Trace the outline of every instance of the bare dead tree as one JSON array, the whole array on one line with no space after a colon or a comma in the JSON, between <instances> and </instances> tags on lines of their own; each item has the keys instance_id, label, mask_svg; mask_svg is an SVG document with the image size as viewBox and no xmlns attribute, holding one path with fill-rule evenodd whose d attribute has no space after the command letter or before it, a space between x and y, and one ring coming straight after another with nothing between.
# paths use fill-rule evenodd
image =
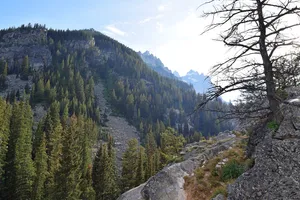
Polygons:
<instances>
[{"instance_id":1,"label":"bare dead tree","mask_svg":"<svg viewBox=\"0 0 300 200\"><path fill-rule=\"evenodd\" d=\"M239 106L235 107L235 111L239 116L250 117L259 117L267 115L269 119L275 120L280 123L282 116L280 110L280 104L282 99L276 92L279 86L277 83L278 75L283 73L282 63L284 59L295 54L287 51L286 47L290 48L299 45L296 37L292 36L291 30L300 25L300 0L209 0L200 6L199 8L209 7L213 9L209 11L204 11L203 17L212 17L212 23L206 27L203 33L206 33L214 29L221 28L222 32L217 40L222 42L228 47L235 50L235 54L223 62L212 67L211 72L212 76L221 76L222 78L215 87L210 90L205 101L199 104L197 108L203 108L207 102L216 98L226 93L238 90L242 92L243 97L240 101Z\"/></svg>"}]
</instances>

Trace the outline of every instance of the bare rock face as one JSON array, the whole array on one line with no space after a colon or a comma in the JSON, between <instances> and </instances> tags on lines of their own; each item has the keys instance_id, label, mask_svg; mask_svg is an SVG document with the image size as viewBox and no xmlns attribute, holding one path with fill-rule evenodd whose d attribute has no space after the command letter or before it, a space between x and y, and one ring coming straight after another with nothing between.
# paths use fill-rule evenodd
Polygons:
<instances>
[{"instance_id":1,"label":"bare rock face","mask_svg":"<svg viewBox=\"0 0 300 200\"><path fill-rule=\"evenodd\" d=\"M269 200L277 199L288 200L299 199L300 195L300 131L299 127L300 107L296 105L285 104L288 103L300 102L300 88L294 88L289 90L289 97L286 103L282 104L281 108L284 118L277 131L276 132L265 128L264 137L262 141L257 146L254 154L255 164L253 168L246 172L237 179L236 182L228 187L228 199L231 200L248 200L246 199Z\"/></svg>"},{"instance_id":2,"label":"bare rock face","mask_svg":"<svg viewBox=\"0 0 300 200\"><path fill-rule=\"evenodd\" d=\"M73 51L85 49L89 49L91 47L95 46L95 41L93 37L91 40L75 40L65 41L64 46L70 50Z\"/></svg>"},{"instance_id":3,"label":"bare rock face","mask_svg":"<svg viewBox=\"0 0 300 200\"><path fill-rule=\"evenodd\" d=\"M28 80L22 80L14 74L12 75L8 75L6 80L7 88L5 89L0 91L0 96L4 98L5 98L8 93L13 91L15 92L19 90L20 94L22 95L24 91L27 84L31 89L32 83L32 77L30 76Z\"/></svg>"},{"instance_id":4,"label":"bare rock face","mask_svg":"<svg viewBox=\"0 0 300 200\"><path fill-rule=\"evenodd\" d=\"M28 54L30 64L35 70L45 65L47 66L51 64L52 59L50 50L46 47L47 37L47 30L43 29L35 29L33 30L17 30L4 34L0 39L0 58L3 58L8 61L8 67L10 68L14 66L14 64L21 64L24 57Z\"/></svg>"},{"instance_id":5,"label":"bare rock face","mask_svg":"<svg viewBox=\"0 0 300 200\"><path fill-rule=\"evenodd\" d=\"M224 200L227 199L223 196L225 195L219 194L214 198L211 200Z\"/></svg>"},{"instance_id":6,"label":"bare rock face","mask_svg":"<svg viewBox=\"0 0 300 200\"><path fill-rule=\"evenodd\" d=\"M139 133L135 127L129 124L125 118L112 115L110 106L108 102L106 100L104 94L104 87L101 82L98 82L95 86L94 88L96 99L98 103L102 109L101 110L102 120L106 115L106 119L105 125L106 123L107 127L102 127L102 131L106 131L108 133L113 136L115 142L116 152L116 161L118 172L121 173L122 159L123 154L126 150L128 141L135 138L139 140ZM93 148L93 153L96 154L99 144L95 144Z\"/></svg>"},{"instance_id":7,"label":"bare rock face","mask_svg":"<svg viewBox=\"0 0 300 200\"><path fill-rule=\"evenodd\" d=\"M184 177L192 174L194 170L208 160L219 154L221 152L228 149L236 142L236 138L231 134L227 133L223 134L223 133L216 137L216 143L211 144L204 142L200 142L189 145L183 150L182 154L186 154L186 160L182 162L168 165L159 172L154 176L150 178L147 182L133 189L128 191L120 196L117 200L131 200L135 199L140 200L182 200L186 199L186 195L184 189ZM229 137L225 137L226 134Z\"/></svg>"}]
</instances>

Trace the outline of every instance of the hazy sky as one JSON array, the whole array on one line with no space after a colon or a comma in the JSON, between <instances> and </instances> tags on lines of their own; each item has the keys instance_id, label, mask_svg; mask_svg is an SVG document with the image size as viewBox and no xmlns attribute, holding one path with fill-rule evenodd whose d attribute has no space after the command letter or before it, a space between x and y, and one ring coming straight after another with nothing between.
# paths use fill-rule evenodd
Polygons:
<instances>
[{"instance_id":1,"label":"hazy sky","mask_svg":"<svg viewBox=\"0 0 300 200\"><path fill-rule=\"evenodd\" d=\"M206 0L50 0L4 0L1 2L0 23L0 28L5 28L13 26L20 26L21 24L36 23L45 24L49 27L59 29L74 29L93 28L115 39L136 51L144 51L148 50L161 59L166 66L173 71L176 70L183 76L191 69L207 75L210 67L222 60L228 56L227 48L224 48L223 44L212 40L218 38L218 31L210 32L204 35L200 35L209 21L200 17L204 8L196 9ZM236 98L237 94L228 94L222 97L227 100Z\"/></svg>"},{"instance_id":2,"label":"hazy sky","mask_svg":"<svg viewBox=\"0 0 300 200\"><path fill-rule=\"evenodd\" d=\"M87 0L53 0L49 1L33 0L13 0L11 1L3 1L1 4L2 9L0 13L0 28L6 28L12 26L18 26L22 24L35 23L45 24L49 27L63 29L72 29L93 28L105 34L114 38L120 42L137 51L143 51L148 50L161 59L163 63L173 71L176 70L182 75L191 69L204 73L208 72L209 67L217 62L216 57L221 58L224 51L223 45L210 40L218 36L214 34L200 35L204 27L208 22L199 17L202 11L197 8L204 0L174 0L170 1L160 0Z\"/></svg>"}]
</instances>

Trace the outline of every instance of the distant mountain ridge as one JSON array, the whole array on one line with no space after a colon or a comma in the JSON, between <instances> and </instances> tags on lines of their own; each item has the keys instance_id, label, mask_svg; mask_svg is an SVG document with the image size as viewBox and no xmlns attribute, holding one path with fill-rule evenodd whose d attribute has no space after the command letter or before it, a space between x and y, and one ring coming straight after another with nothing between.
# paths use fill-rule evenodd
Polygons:
<instances>
[{"instance_id":1,"label":"distant mountain ridge","mask_svg":"<svg viewBox=\"0 0 300 200\"><path fill-rule=\"evenodd\" d=\"M199 74L198 72L194 70L190 70L185 76L180 76L178 72L176 71L173 72L163 64L161 60L152 54L148 51L145 51L143 54L139 51L138 53L144 62L152 69L157 72L161 75L169 78L178 79L183 81L189 84L192 84L194 88L197 93L206 93L212 86L210 77L205 76L203 73Z\"/></svg>"},{"instance_id":2,"label":"distant mountain ridge","mask_svg":"<svg viewBox=\"0 0 300 200\"><path fill-rule=\"evenodd\" d=\"M212 87L211 79L209 76L205 76L203 73L199 74L198 72L194 70L190 70L186 75L181 77L181 81L182 80L185 82L193 85L197 93L204 93L208 91L208 89Z\"/></svg>"},{"instance_id":3,"label":"distant mountain ridge","mask_svg":"<svg viewBox=\"0 0 300 200\"><path fill-rule=\"evenodd\" d=\"M177 79L177 77L173 74L171 70L164 66L164 65L161 60L152 54L148 51L146 51L143 53L139 51L140 52L137 52L145 63L152 69L157 72L161 75L170 78Z\"/></svg>"}]
</instances>

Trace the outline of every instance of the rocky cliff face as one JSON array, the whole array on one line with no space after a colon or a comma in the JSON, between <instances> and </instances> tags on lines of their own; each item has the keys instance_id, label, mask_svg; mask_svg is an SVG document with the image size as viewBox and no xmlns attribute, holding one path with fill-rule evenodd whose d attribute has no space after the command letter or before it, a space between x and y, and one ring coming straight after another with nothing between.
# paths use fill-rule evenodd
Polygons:
<instances>
[{"instance_id":1,"label":"rocky cliff face","mask_svg":"<svg viewBox=\"0 0 300 200\"><path fill-rule=\"evenodd\" d=\"M121 174L122 162L122 157L127 148L127 144L131 139L136 138L139 140L139 133L135 127L129 124L125 118L121 117L114 116L112 112L111 113L111 108L109 104L106 100L104 96L104 87L101 82L100 82L95 85L95 86L94 90L96 98L97 101L101 108L101 112L102 118L105 122L106 126L102 127L102 131L104 131L108 133L113 136L115 142L116 152L116 161L117 167L119 174ZM97 150L99 147L100 143L94 145L93 151L94 155L96 154ZM104 119L103 115L107 117Z\"/></svg>"},{"instance_id":2,"label":"rocky cliff face","mask_svg":"<svg viewBox=\"0 0 300 200\"><path fill-rule=\"evenodd\" d=\"M182 154L184 154L184 161L182 162L168 165L154 176L150 178L147 182L121 195L118 200L172 200L182 200L186 199L186 194L184 190L184 177L192 174L195 169L206 162L208 160L217 155L221 152L230 148L237 140L236 136L228 132L219 134L216 138L217 143L211 144L204 142L200 142L191 144L186 146Z\"/></svg>"},{"instance_id":3,"label":"rocky cliff face","mask_svg":"<svg viewBox=\"0 0 300 200\"><path fill-rule=\"evenodd\" d=\"M0 59L2 58L8 62L9 69L15 65L21 65L23 58L27 55L29 58L30 66L37 70L41 67L50 65L52 61L52 56L48 45L47 29L39 28L41 29L31 29L29 30L17 29L6 33L0 37ZM63 46L68 49L72 51L81 50L87 49L94 46L95 42L94 38L88 40L72 40L64 41Z\"/></svg>"},{"instance_id":4,"label":"rocky cliff face","mask_svg":"<svg viewBox=\"0 0 300 200\"><path fill-rule=\"evenodd\" d=\"M16 64L20 64L25 56L28 55L31 66L36 69L45 65L47 66L51 64L52 59L50 51L46 45L47 41L47 31L43 29L21 30L17 29L17 30L4 34L0 39L0 57L8 61L8 67L11 68Z\"/></svg>"},{"instance_id":5,"label":"rocky cliff face","mask_svg":"<svg viewBox=\"0 0 300 200\"><path fill-rule=\"evenodd\" d=\"M176 79L178 78L173 74L171 70L170 70L166 67L164 65L159 58L156 57L148 51L147 51L143 53L139 52L137 52L141 57L144 62L151 68L155 71L159 73L160 75L171 78Z\"/></svg>"},{"instance_id":6,"label":"rocky cliff face","mask_svg":"<svg viewBox=\"0 0 300 200\"><path fill-rule=\"evenodd\" d=\"M22 29L13 29L0 33L0 59L3 59L8 62L8 68L12 68L16 65L21 65L25 56L29 56L29 64L34 70L38 70L42 67L47 67L52 64L51 45L52 45L49 39L48 30L43 28L29 29L24 28ZM133 138L139 138L139 134L135 127L128 124L125 118L113 116L109 105L104 98L104 87L101 83L95 84L95 95L102 111L102 118L105 112L107 123L106 121L107 127L102 127L102 131L105 131L114 137L116 148L116 153L118 169L121 169L121 162L122 156L127 147L127 142ZM90 39L73 39L61 41L61 49L66 49L70 52L92 49L90 50L85 65L92 65L103 64L109 57L113 56L114 52L106 51L100 51L98 47L95 47L95 40L92 36ZM22 95L26 85L32 88L32 76L29 76L28 80L21 80L20 77L15 74L9 74L6 81L7 87L1 90L0 91L0 96L5 98L7 94L13 91L15 92L19 90ZM46 114L46 110L42 104L38 104L33 108L35 124ZM100 144L95 144L93 151L95 154Z\"/></svg>"},{"instance_id":7,"label":"rocky cliff face","mask_svg":"<svg viewBox=\"0 0 300 200\"><path fill-rule=\"evenodd\" d=\"M255 166L252 168L237 179L236 182L228 187L228 199L231 200L251 200L255 199L259 200L276 199L290 200L295 199L299 199L300 195L300 115L300 88L292 88L288 90L289 96L286 102L281 105L281 109L284 115L284 119L277 130L262 129L256 134L258 138L256 147L253 156L255 159Z\"/></svg>"},{"instance_id":8,"label":"rocky cliff face","mask_svg":"<svg viewBox=\"0 0 300 200\"><path fill-rule=\"evenodd\" d=\"M92 39L88 40L73 40L65 41L64 46L68 49L72 51L87 49L89 49L91 47L95 46L95 41L93 37Z\"/></svg>"}]
</instances>

